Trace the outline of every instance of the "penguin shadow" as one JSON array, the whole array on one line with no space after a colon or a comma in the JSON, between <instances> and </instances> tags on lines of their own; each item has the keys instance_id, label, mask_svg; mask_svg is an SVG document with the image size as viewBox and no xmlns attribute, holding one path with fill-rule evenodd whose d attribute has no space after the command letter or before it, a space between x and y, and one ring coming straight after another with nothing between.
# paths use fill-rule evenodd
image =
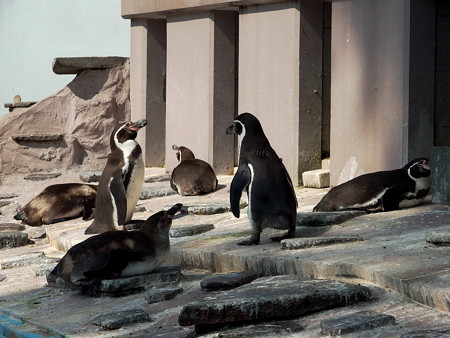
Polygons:
<instances>
[{"instance_id":1,"label":"penguin shadow","mask_svg":"<svg viewBox=\"0 0 450 338\"><path fill-rule=\"evenodd\" d=\"M295 238L313 237L317 237L322 235L327 232L332 228L332 225L322 225L320 226L313 226L315 227L309 226L297 226L296 229Z\"/></svg>"},{"instance_id":2,"label":"penguin shadow","mask_svg":"<svg viewBox=\"0 0 450 338\"><path fill-rule=\"evenodd\" d=\"M130 222L124 225L124 230L131 231L140 230L143 224L147 220L133 219ZM188 216L188 213L184 211L180 210L180 212L173 216L173 220L178 219L183 217Z\"/></svg>"}]
</instances>

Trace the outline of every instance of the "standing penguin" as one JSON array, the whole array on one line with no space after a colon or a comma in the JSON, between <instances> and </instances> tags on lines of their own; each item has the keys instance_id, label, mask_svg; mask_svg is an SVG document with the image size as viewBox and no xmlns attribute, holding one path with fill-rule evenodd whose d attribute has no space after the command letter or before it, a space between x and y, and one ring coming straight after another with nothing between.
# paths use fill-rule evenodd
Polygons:
<instances>
[{"instance_id":1,"label":"standing penguin","mask_svg":"<svg viewBox=\"0 0 450 338\"><path fill-rule=\"evenodd\" d=\"M239 164L238 169L232 181L230 191L230 199L231 209L235 217L240 218L240 200L243 190L247 190L248 200L248 215L252 228L252 235L249 240L238 242L239 245L254 245L259 244L261 231L266 227L289 230L284 236L270 238L275 241L295 237L296 216L297 200L291 179L281 160L271 146L263 131L262 127L258 119L250 113L243 113L238 116L231 126L227 128L226 133L230 134L234 133L238 134L239 144Z\"/></svg>"},{"instance_id":2,"label":"standing penguin","mask_svg":"<svg viewBox=\"0 0 450 338\"><path fill-rule=\"evenodd\" d=\"M40 226L43 224L49 224L58 222L82 216L83 220L87 220L92 219L94 213L96 196L97 190L97 186L88 184L76 183L65 183L61 184L56 184L48 186L39 194L18 211L13 219L22 220L22 222L31 226Z\"/></svg>"},{"instance_id":3,"label":"standing penguin","mask_svg":"<svg viewBox=\"0 0 450 338\"><path fill-rule=\"evenodd\" d=\"M170 251L169 231L175 214L181 209L182 204L176 204L167 211L161 211L149 217L143 224L139 231L109 231L91 237L71 248L47 277L50 284L55 284L57 279L61 278L67 283L76 283L82 280L100 280L149 273L161 265L165 260Z\"/></svg>"},{"instance_id":4,"label":"standing penguin","mask_svg":"<svg viewBox=\"0 0 450 338\"><path fill-rule=\"evenodd\" d=\"M105 167L100 178L96 200L96 209L95 218L92 224L86 229L85 233L90 234L99 233L111 230L119 230L123 229L123 225L130 221L141 192L144 180L145 168L142 156L142 151L140 145L135 141L138 131L147 125L147 120L143 119L136 122L128 122L112 132L110 138L110 144L111 150Z\"/></svg>"},{"instance_id":5,"label":"standing penguin","mask_svg":"<svg viewBox=\"0 0 450 338\"><path fill-rule=\"evenodd\" d=\"M426 196L430 189L430 176L431 170L428 159L424 158L419 158L411 161L402 168L389 171L382 171L361 175L349 181L332 188L313 209L313 211L331 211L354 210L362 210L368 212L390 211L419 204Z\"/></svg>"},{"instance_id":6,"label":"standing penguin","mask_svg":"<svg viewBox=\"0 0 450 338\"><path fill-rule=\"evenodd\" d=\"M218 181L213 169L208 163L200 159L196 159L192 151L186 147L173 145L171 149L175 150L177 159L179 164L174 168L170 182L172 189L182 196L203 194L213 192L217 187Z\"/></svg>"}]
</instances>

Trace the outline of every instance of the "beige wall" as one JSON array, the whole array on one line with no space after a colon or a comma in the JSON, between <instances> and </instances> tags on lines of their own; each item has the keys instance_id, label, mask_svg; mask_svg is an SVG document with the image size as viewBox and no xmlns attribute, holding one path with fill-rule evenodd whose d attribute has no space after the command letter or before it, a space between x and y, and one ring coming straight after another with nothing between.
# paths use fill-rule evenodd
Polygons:
<instances>
[{"instance_id":1,"label":"beige wall","mask_svg":"<svg viewBox=\"0 0 450 338\"><path fill-rule=\"evenodd\" d=\"M197 158L203 159L212 165L217 174L232 173L233 167L233 158L232 153L233 139L225 134L226 127L232 122L234 114L234 68L227 73L231 78L231 82L225 75L220 76L220 67L216 72L215 67L225 66L226 59L231 59L234 66L234 49L230 52L231 46L224 46L220 42L228 39L227 34L222 34L227 28L226 24L221 31L215 22L218 18L228 13L217 13L207 12L205 13L168 17L167 28L167 96L166 109L167 113L166 130L166 170L171 171L177 163L175 155L171 148L173 144L183 145L191 149ZM234 23L228 27L233 31L232 35L234 39ZM224 51L220 52L220 47L224 47Z\"/></svg>"},{"instance_id":2,"label":"beige wall","mask_svg":"<svg viewBox=\"0 0 450 338\"><path fill-rule=\"evenodd\" d=\"M247 7L241 9L239 25L239 98L238 113L249 111L258 117L272 146L283 161L294 183L298 185L303 170L318 169L320 160L321 114L321 100L314 93L314 89L321 91L321 29L322 23L319 17L318 23L320 27L316 33L312 28L315 23L302 16L299 11L300 3L310 3L307 1L291 1L281 3ZM307 54L315 58L315 47L320 55L313 65ZM302 29L311 30L309 35L299 33Z\"/></svg>"},{"instance_id":3,"label":"beige wall","mask_svg":"<svg viewBox=\"0 0 450 338\"><path fill-rule=\"evenodd\" d=\"M407 103L408 99L408 70L409 47L408 43L409 29L408 23L409 1L405 0L392 1L388 0L369 0L365 1L341 1L332 3L332 48L331 83L331 184L335 185L365 173L378 170L398 168L403 164L403 152L407 138L404 126L408 119Z\"/></svg>"}]
</instances>

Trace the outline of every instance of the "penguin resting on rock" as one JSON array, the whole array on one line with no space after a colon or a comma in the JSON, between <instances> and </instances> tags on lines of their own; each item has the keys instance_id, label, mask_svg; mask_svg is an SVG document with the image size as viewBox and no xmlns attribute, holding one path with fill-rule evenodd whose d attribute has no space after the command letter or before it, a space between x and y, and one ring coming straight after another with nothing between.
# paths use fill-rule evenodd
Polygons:
<instances>
[{"instance_id":1,"label":"penguin resting on rock","mask_svg":"<svg viewBox=\"0 0 450 338\"><path fill-rule=\"evenodd\" d=\"M149 273L161 265L165 260L170 251L169 231L175 214L181 209L182 204L176 204L167 211L161 211L149 217L143 224L139 231L110 231L95 235L72 247L65 255L49 275L48 280L52 285L60 277L66 282L75 284L84 280L101 280Z\"/></svg>"},{"instance_id":2,"label":"penguin resting on rock","mask_svg":"<svg viewBox=\"0 0 450 338\"><path fill-rule=\"evenodd\" d=\"M424 158L419 158L413 160L406 164L403 168L389 171L382 171L361 175L349 181L332 188L312 210L317 212L322 211L361 210L368 212L390 211L417 205L424 199L429 192L430 188L430 178L431 170L428 159Z\"/></svg>"},{"instance_id":3,"label":"penguin resting on rock","mask_svg":"<svg viewBox=\"0 0 450 338\"><path fill-rule=\"evenodd\" d=\"M147 125L147 120L143 119L136 122L128 122L112 132L110 138L110 143L111 151L108 157L106 165L101 175L99 182L96 200L96 211L93 223L86 229L85 233L90 234L99 233L111 230L122 230L124 225L130 221L141 192L144 180L145 168L142 156L142 151L140 146L135 139L139 130Z\"/></svg>"},{"instance_id":4,"label":"penguin resting on rock","mask_svg":"<svg viewBox=\"0 0 450 338\"><path fill-rule=\"evenodd\" d=\"M31 226L40 226L44 224L50 224L76 218L81 216L85 220L92 219L94 214L95 202L97 191L97 186L88 184L76 183L66 183L62 184L57 184L48 186L39 194L18 211L13 218Z\"/></svg>"},{"instance_id":5,"label":"penguin resting on rock","mask_svg":"<svg viewBox=\"0 0 450 338\"><path fill-rule=\"evenodd\" d=\"M186 147L173 145L171 149L175 150L178 161L178 165L173 170L170 183L172 189L182 196L196 195L209 193L213 191L217 188L218 180L210 164L200 159L196 159L192 151Z\"/></svg>"},{"instance_id":6,"label":"penguin resting on rock","mask_svg":"<svg viewBox=\"0 0 450 338\"><path fill-rule=\"evenodd\" d=\"M232 125L225 130L227 134L237 133L239 142L239 162L238 169L232 181L230 189L230 202L233 215L238 218L240 217L240 199L243 191L247 191L248 199L248 215L252 229L252 235L249 240L245 240L237 243L239 245L254 245L259 244L261 231L265 228L285 229L289 230L284 236L270 238L275 241L295 237L297 200L291 179L284 165L270 144L258 119L250 113L242 113L234 120Z\"/></svg>"}]
</instances>

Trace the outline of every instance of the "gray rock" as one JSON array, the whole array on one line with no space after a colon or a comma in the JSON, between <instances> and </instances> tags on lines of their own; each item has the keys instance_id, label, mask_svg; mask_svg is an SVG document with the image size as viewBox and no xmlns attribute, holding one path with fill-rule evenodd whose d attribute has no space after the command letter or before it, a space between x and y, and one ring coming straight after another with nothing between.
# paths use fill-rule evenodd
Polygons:
<instances>
[{"instance_id":1,"label":"gray rock","mask_svg":"<svg viewBox=\"0 0 450 338\"><path fill-rule=\"evenodd\" d=\"M378 327L395 324L395 318L390 315L381 314L373 311L363 311L355 313L336 318L326 319L321 322L322 333L325 335L330 335L334 336L371 329Z\"/></svg>"},{"instance_id":2,"label":"gray rock","mask_svg":"<svg viewBox=\"0 0 450 338\"><path fill-rule=\"evenodd\" d=\"M165 175L156 175L145 177L144 182L147 183L153 183L166 182L171 180L171 175L167 174Z\"/></svg>"},{"instance_id":3,"label":"gray rock","mask_svg":"<svg viewBox=\"0 0 450 338\"><path fill-rule=\"evenodd\" d=\"M426 242L441 246L450 246L450 230L440 230L436 231L430 231L426 233Z\"/></svg>"},{"instance_id":4,"label":"gray rock","mask_svg":"<svg viewBox=\"0 0 450 338\"><path fill-rule=\"evenodd\" d=\"M58 57L53 60L52 69L55 74L79 74L81 71L89 69L97 70L98 69L104 69L113 68L125 62L128 58L124 57L110 56L108 57Z\"/></svg>"},{"instance_id":5,"label":"gray rock","mask_svg":"<svg viewBox=\"0 0 450 338\"><path fill-rule=\"evenodd\" d=\"M24 179L34 181L41 181L49 179L57 178L57 177L61 176L61 173L42 173L40 174L32 174L24 177Z\"/></svg>"},{"instance_id":6,"label":"gray rock","mask_svg":"<svg viewBox=\"0 0 450 338\"><path fill-rule=\"evenodd\" d=\"M338 224L342 223L350 219L361 215L365 215L366 213L362 211L342 211L338 212L301 212L297 213L297 226L318 226Z\"/></svg>"},{"instance_id":7,"label":"gray rock","mask_svg":"<svg viewBox=\"0 0 450 338\"><path fill-rule=\"evenodd\" d=\"M63 136L62 134L58 133L54 134L40 134L20 135L12 135L12 139L16 142L18 143L25 142L59 142Z\"/></svg>"},{"instance_id":8,"label":"gray rock","mask_svg":"<svg viewBox=\"0 0 450 338\"><path fill-rule=\"evenodd\" d=\"M97 317L92 320L93 325L99 325L104 330L112 330L120 328L126 324L147 322L151 321L150 317L147 313L140 309L134 309L128 310L108 313Z\"/></svg>"},{"instance_id":9,"label":"gray rock","mask_svg":"<svg viewBox=\"0 0 450 338\"><path fill-rule=\"evenodd\" d=\"M0 226L0 232L7 231L21 231L25 230L26 226L22 224L12 223L1 223Z\"/></svg>"},{"instance_id":10,"label":"gray rock","mask_svg":"<svg viewBox=\"0 0 450 338\"><path fill-rule=\"evenodd\" d=\"M0 194L0 199L10 199L19 197L19 195L17 194Z\"/></svg>"},{"instance_id":11,"label":"gray rock","mask_svg":"<svg viewBox=\"0 0 450 338\"><path fill-rule=\"evenodd\" d=\"M101 178L102 171L87 171L85 172L81 172L79 178L80 176L80 180L87 183L95 182L99 182L100 176Z\"/></svg>"},{"instance_id":12,"label":"gray rock","mask_svg":"<svg viewBox=\"0 0 450 338\"><path fill-rule=\"evenodd\" d=\"M2 274L0 274L0 282L4 281L7 277L6 275Z\"/></svg>"},{"instance_id":13,"label":"gray rock","mask_svg":"<svg viewBox=\"0 0 450 338\"><path fill-rule=\"evenodd\" d=\"M208 277L202 281L200 284L202 288L210 291L213 290L225 290L237 287L251 282L258 278L258 274L256 272L248 271L241 271L239 272L235 272L223 274L219 274Z\"/></svg>"},{"instance_id":14,"label":"gray rock","mask_svg":"<svg viewBox=\"0 0 450 338\"><path fill-rule=\"evenodd\" d=\"M200 301L192 302L183 306L180 311L178 319L180 325L185 326L196 325L196 331L209 330L211 326L236 322L245 322L289 319L328 309L349 305L362 301L367 301L373 298L369 289L363 286L329 280L311 280L303 281L294 276L287 276L261 277L253 282L231 290L219 293Z\"/></svg>"},{"instance_id":15,"label":"gray rock","mask_svg":"<svg viewBox=\"0 0 450 338\"><path fill-rule=\"evenodd\" d=\"M29 242L28 235L25 233L18 231L3 231L5 232L0 232L0 249L11 248L23 246L27 245Z\"/></svg>"},{"instance_id":16,"label":"gray rock","mask_svg":"<svg viewBox=\"0 0 450 338\"><path fill-rule=\"evenodd\" d=\"M60 278L55 278L51 275L47 275L47 280L48 284L57 287L74 289L79 290L84 294L95 296L99 295L116 297L132 293L141 292L147 289L156 288L174 287L179 284L181 277L181 268L178 266L164 264L152 272L147 274L94 281L81 281L76 284L70 284L66 283Z\"/></svg>"},{"instance_id":17,"label":"gray rock","mask_svg":"<svg viewBox=\"0 0 450 338\"><path fill-rule=\"evenodd\" d=\"M450 328L443 328L445 329L427 330L420 330L408 332L401 335L400 338L435 338L450 337Z\"/></svg>"},{"instance_id":18,"label":"gray rock","mask_svg":"<svg viewBox=\"0 0 450 338\"><path fill-rule=\"evenodd\" d=\"M0 208L11 204L12 203L14 202L10 201L0 201Z\"/></svg>"},{"instance_id":19,"label":"gray rock","mask_svg":"<svg viewBox=\"0 0 450 338\"><path fill-rule=\"evenodd\" d=\"M431 171L431 177L432 181L431 184L433 188L432 202L436 204L450 204L450 166L448 165L450 158L450 147L446 146L442 146L438 147L433 147L432 151L431 164L432 162Z\"/></svg>"},{"instance_id":20,"label":"gray rock","mask_svg":"<svg viewBox=\"0 0 450 338\"><path fill-rule=\"evenodd\" d=\"M135 213L142 212L148 211L147 210L145 206L136 206L134 210Z\"/></svg>"},{"instance_id":21,"label":"gray rock","mask_svg":"<svg viewBox=\"0 0 450 338\"><path fill-rule=\"evenodd\" d=\"M255 325L250 325L243 327L227 330L218 333L218 338L235 338L258 337L279 337L288 335L299 332L305 329L298 323L294 321L278 321L271 323L263 323Z\"/></svg>"},{"instance_id":22,"label":"gray rock","mask_svg":"<svg viewBox=\"0 0 450 338\"><path fill-rule=\"evenodd\" d=\"M206 232L211 230L215 228L213 224L199 224L197 225L178 227L172 227L169 233L171 237L182 237L191 236Z\"/></svg>"},{"instance_id":23,"label":"gray rock","mask_svg":"<svg viewBox=\"0 0 450 338\"><path fill-rule=\"evenodd\" d=\"M177 193L169 186L154 187L152 186L144 186L141 191L140 198L141 200L167 196L175 195Z\"/></svg>"},{"instance_id":24,"label":"gray rock","mask_svg":"<svg viewBox=\"0 0 450 338\"><path fill-rule=\"evenodd\" d=\"M199 215L210 215L219 214L231 211L231 207L230 206L229 201L220 201L215 203L203 204L199 204L183 205L181 212L190 214ZM241 209L247 206L247 202L243 201L239 204ZM166 206L163 210L167 210L172 206Z\"/></svg>"},{"instance_id":25,"label":"gray rock","mask_svg":"<svg viewBox=\"0 0 450 338\"><path fill-rule=\"evenodd\" d=\"M58 262L58 259L46 257L43 252L34 252L14 257L3 259L0 265L1 269L5 269L23 266L38 265L46 265L52 263Z\"/></svg>"},{"instance_id":26,"label":"gray rock","mask_svg":"<svg viewBox=\"0 0 450 338\"><path fill-rule=\"evenodd\" d=\"M351 237L335 236L333 237L313 237L301 238L285 239L281 241L282 248L291 250L296 249L300 249L316 247L344 243L359 241L363 241L362 237Z\"/></svg>"},{"instance_id":27,"label":"gray rock","mask_svg":"<svg viewBox=\"0 0 450 338\"><path fill-rule=\"evenodd\" d=\"M146 292L145 299L147 303L151 304L168 300L173 298L177 295L183 292L183 288L179 287L175 287L177 288L171 288L153 289Z\"/></svg>"}]
</instances>

